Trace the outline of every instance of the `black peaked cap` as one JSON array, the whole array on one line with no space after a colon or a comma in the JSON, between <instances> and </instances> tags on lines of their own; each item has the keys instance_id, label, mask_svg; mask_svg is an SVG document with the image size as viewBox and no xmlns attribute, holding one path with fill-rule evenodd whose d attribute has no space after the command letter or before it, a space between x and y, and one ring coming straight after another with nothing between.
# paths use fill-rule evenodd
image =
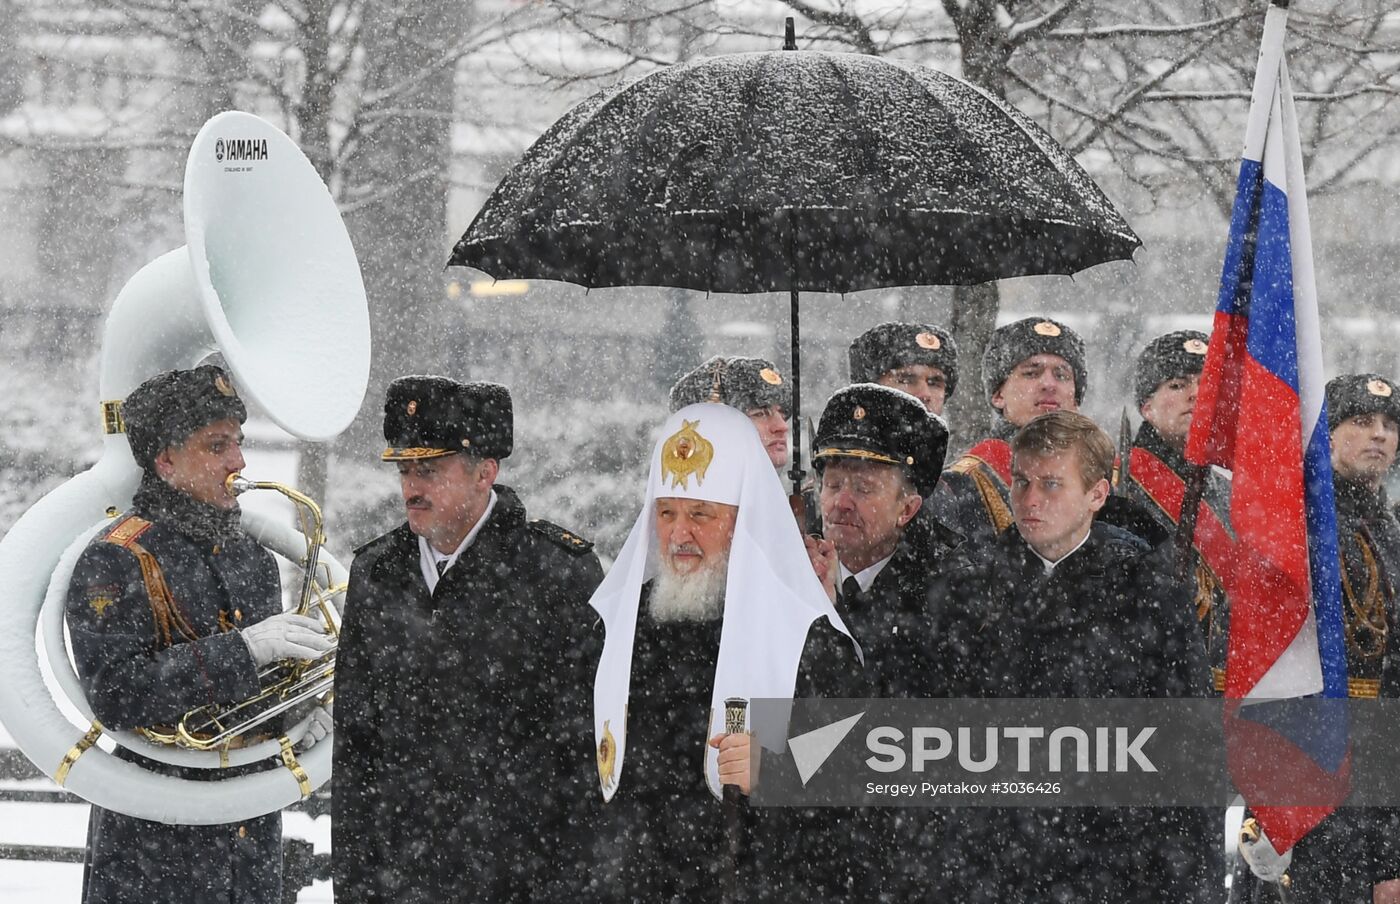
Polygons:
<instances>
[{"instance_id":1,"label":"black peaked cap","mask_svg":"<svg viewBox=\"0 0 1400 904\"><path fill-rule=\"evenodd\" d=\"M462 453L479 458L503 459L510 455L513 447L513 408L509 390L501 384L486 382L465 383L439 376L406 376L394 380L388 387L385 404L384 434L388 447L381 456L386 461L432 458L455 453Z\"/></svg>"},{"instance_id":2,"label":"black peaked cap","mask_svg":"<svg viewBox=\"0 0 1400 904\"><path fill-rule=\"evenodd\" d=\"M834 458L850 458L894 465L905 469L920 494L926 496L933 492L943 468L949 439L948 428L941 418L927 411L916 398L902 391L871 383L850 385L838 391L827 402L821 416L814 443L813 464L819 472Z\"/></svg>"}]
</instances>

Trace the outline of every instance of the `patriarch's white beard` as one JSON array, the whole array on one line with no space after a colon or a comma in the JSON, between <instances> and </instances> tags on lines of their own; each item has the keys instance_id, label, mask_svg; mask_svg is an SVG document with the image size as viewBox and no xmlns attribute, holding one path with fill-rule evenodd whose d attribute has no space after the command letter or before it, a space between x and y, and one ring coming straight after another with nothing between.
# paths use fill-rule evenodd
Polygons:
<instances>
[{"instance_id":1,"label":"patriarch's white beard","mask_svg":"<svg viewBox=\"0 0 1400 904\"><path fill-rule=\"evenodd\" d=\"M728 558L727 553L722 559L704 565L699 569L686 575L671 570L669 559L663 556L660 570L653 584L649 605L650 616L657 622L712 621L722 617L727 574Z\"/></svg>"}]
</instances>

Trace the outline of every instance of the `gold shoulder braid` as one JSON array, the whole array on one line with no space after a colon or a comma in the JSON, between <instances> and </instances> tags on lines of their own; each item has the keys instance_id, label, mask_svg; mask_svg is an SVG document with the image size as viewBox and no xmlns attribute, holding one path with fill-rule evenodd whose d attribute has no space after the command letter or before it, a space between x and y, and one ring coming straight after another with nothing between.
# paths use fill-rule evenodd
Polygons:
<instances>
[{"instance_id":1,"label":"gold shoulder braid","mask_svg":"<svg viewBox=\"0 0 1400 904\"><path fill-rule=\"evenodd\" d=\"M166 649L172 645L174 639L172 627L188 641L198 640L199 636L180 610L164 578L163 572L154 556L136 541L152 526L150 522L135 516L128 516L106 533L104 540L129 550L137 557L142 573L154 620L158 649Z\"/></svg>"},{"instance_id":2,"label":"gold shoulder braid","mask_svg":"<svg viewBox=\"0 0 1400 904\"><path fill-rule=\"evenodd\" d=\"M1366 588L1359 598L1353 589L1344 556L1340 567L1343 591L1347 606L1347 617L1345 621L1345 635L1349 650L1362 659L1371 660L1384 656L1388 631L1386 607L1390 590L1385 586L1373 548L1362 531L1354 533L1366 573Z\"/></svg>"},{"instance_id":3,"label":"gold shoulder braid","mask_svg":"<svg viewBox=\"0 0 1400 904\"><path fill-rule=\"evenodd\" d=\"M963 456L949 470L969 476L977 490L994 528L995 533L1000 533L1012 524L1014 519L1008 506L1002 497L995 480L986 473L981 460L973 456Z\"/></svg>"}]
</instances>

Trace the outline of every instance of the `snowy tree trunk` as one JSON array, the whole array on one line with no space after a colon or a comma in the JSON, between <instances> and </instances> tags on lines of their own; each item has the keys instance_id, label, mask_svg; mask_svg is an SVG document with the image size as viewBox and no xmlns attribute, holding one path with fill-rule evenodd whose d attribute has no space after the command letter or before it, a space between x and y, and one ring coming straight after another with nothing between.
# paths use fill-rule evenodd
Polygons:
<instances>
[{"instance_id":1,"label":"snowy tree trunk","mask_svg":"<svg viewBox=\"0 0 1400 904\"><path fill-rule=\"evenodd\" d=\"M330 64L331 45L329 23L332 7L330 0L308 0L303 6L309 26L298 30L298 43L305 66L305 76L299 102L295 105L293 115L296 122L298 143L323 180L334 191L335 184L330 143L331 104L334 81ZM301 443L298 448L297 487L322 504L326 498L329 473L329 445L318 443Z\"/></svg>"},{"instance_id":2,"label":"snowy tree trunk","mask_svg":"<svg viewBox=\"0 0 1400 904\"><path fill-rule=\"evenodd\" d=\"M945 412L952 434L950 451L965 448L982 437L987 424L987 406L981 380L981 361L997 318L1000 297L997 283L993 281L979 285L954 287L951 330L958 345L962 390L951 399ZM983 0L974 0L964 6L960 14L954 17L958 32L963 74L967 80L1000 98L1005 99L1006 72L1012 48L1007 43L1004 27L996 21L997 4Z\"/></svg>"},{"instance_id":3,"label":"snowy tree trunk","mask_svg":"<svg viewBox=\"0 0 1400 904\"><path fill-rule=\"evenodd\" d=\"M444 60L443 46L462 35L472 4L442 0L407 5L375 4L364 9L363 42L367 71L356 146L346 164L348 223L365 279L373 333L373 356L369 392L352 445L366 448L378 434L385 386L395 377L409 373L452 373L465 367L453 360L444 340L448 325L461 316L445 296L442 272L447 257L446 216L455 66L452 60Z\"/></svg>"}]
</instances>

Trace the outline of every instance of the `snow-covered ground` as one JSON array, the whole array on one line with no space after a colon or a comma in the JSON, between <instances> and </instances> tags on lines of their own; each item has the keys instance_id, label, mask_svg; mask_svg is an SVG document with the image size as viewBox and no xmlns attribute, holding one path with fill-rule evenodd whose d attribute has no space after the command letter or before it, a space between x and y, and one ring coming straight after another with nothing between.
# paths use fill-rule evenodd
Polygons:
<instances>
[{"instance_id":1,"label":"snow-covered ground","mask_svg":"<svg viewBox=\"0 0 1400 904\"><path fill-rule=\"evenodd\" d=\"M0 845L30 845L83 848L85 841L88 804L0 802ZM4 904L66 904L79 901L83 866L77 863L32 862L0 860L0 901ZM290 812L284 815L284 835L312 841L317 854L330 851L330 817L313 819L304 813ZM323 904L334 900L329 882L319 882L303 890L297 901ZM0 789L51 790L54 784L45 778L26 781L0 781ZM0 750L13 748L14 744L9 734L0 725Z\"/></svg>"},{"instance_id":2,"label":"snow-covered ground","mask_svg":"<svg viewBox=\"0 0 1400 904\"><path fill-rule=\"evenodd\" d=\"M85 840L88 806L84 804L0 802L0 845L31 845L82 848ZM81 892L82 864L0 860L0 900L8 904L53 904L77 901ZM292 812L284 816L285 836L310 840L318 853L328 853L330 848L330 817L313 819L305 814ZM302 902L331 902L333 898L329 882L319 882L303 890L298 900ZM54 787L47 779L22 782L9 781L0 783L0 788L38 790ZM0 748L13 747L10 737L0 727Z\"/></svg>"}]
</instances>

